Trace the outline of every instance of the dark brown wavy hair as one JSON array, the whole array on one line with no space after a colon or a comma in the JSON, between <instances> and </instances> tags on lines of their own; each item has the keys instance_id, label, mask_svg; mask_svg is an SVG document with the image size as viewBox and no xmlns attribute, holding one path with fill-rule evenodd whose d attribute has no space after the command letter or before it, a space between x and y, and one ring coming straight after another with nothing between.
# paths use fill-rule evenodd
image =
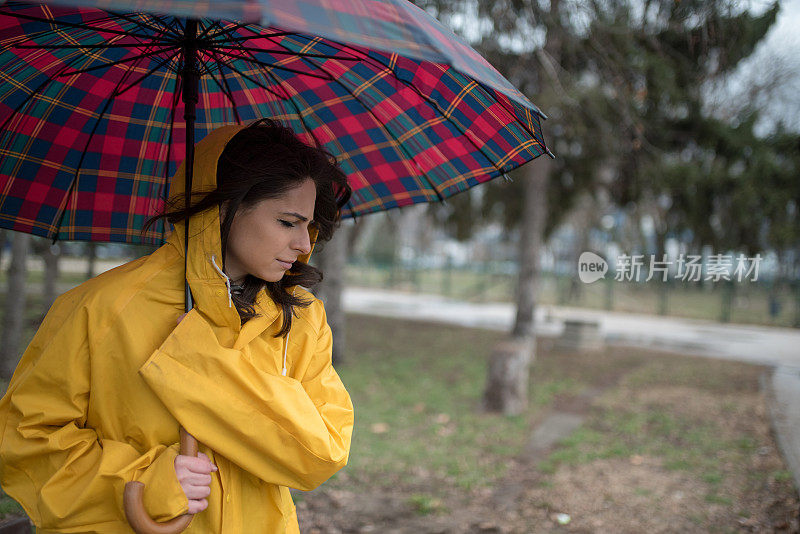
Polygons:
<instances>
[{"instance_id":1,"label":"dark brown wavy hair","mask_svg":"<svg viewBox=\"0 0 800 534\"><path fill-rule=\"evenodd\" d=\"M216 189L208 192L192 193L192 200L202 197L187 209L183 209L184 201L181 194L171 199L164 212L148 220L145 229L162 217L174 224L213 207L226 206L224 218L219 222L224 266L227 240L234 217L238 211L250 208L260 201L279 197L308 179L312 179L316 187L316 198L313 223L318 231L315 243L329 241L340 222L341 209L350 200L351 192L346 176L338 166L335 157L319 145L310 146L301 141L292 130L266 117L257 121L237 133L226 145L218 161ZM294 306L307 307L312 303L293 295L286 290L292 286L312 287L322 280L323 274L319 269L297 260L279 282L269 282L249 274L245 277L242 292L231 296L243 323L259 314L255 310L256 297L263 287L271 298L283 311L283 326L275 337L281 337L290 330Z\"/></svg>"}]
</instances>

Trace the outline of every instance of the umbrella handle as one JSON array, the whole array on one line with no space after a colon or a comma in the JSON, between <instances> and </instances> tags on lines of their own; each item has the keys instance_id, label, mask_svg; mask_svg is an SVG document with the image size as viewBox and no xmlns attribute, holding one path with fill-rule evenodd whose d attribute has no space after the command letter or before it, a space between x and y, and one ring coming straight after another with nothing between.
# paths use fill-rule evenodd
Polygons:
<instances>
[{"instance_id":1,"label":"umbrella handle","mask_svg":"<svg viewBox=\"0 0 800 534\"><path fill-rule=\"evenodd\" d=\"M185 530L195 515L187 513L162 523L154 521L146 511L143 501L144 484L138 481L131 481L125 484L124 495L124 507L127 519L133 530L138 534L176 534ZM180 427L180 440L181 444L180 455L197 456L198 450L198 441L182 427Z\"/></svg>"}]
</instances>

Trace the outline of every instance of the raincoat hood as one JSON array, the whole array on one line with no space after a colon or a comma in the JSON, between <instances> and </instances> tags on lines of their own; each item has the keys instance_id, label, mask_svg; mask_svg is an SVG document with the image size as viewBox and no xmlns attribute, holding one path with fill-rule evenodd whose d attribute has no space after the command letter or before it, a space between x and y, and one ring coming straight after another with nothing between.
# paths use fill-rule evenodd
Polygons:
<instances>
[{"instance_id":1,"label":"raincoat hood","mask_svg":"<svg viewBox=\"0 0 800 534\"><path fill-rule=\"evenodd\" d=\"M218 324L227 324L234 328L240 321L238 314L231 304L229 280L223 271L219 207L213 207L191 217L189 221L189 250L186 274L195 304ZM214 130L195 145L192 185L192 201L195 202L216 188L218 161L227 143L248 124L223 126ZM171 181L169 199L176 208L182 208L185 188L185 162L182 162ZM262 289L256 300L257 311L272 320L279 312L266 291ZM185 222L177 222L167 240L181 255L185 255ZM311 249L308 254L298 255L298 261L308 264L317 236L317 228L309 226ZM226 291L224 300L219 298L221 289Z\"/></svg>"}]
</instances>

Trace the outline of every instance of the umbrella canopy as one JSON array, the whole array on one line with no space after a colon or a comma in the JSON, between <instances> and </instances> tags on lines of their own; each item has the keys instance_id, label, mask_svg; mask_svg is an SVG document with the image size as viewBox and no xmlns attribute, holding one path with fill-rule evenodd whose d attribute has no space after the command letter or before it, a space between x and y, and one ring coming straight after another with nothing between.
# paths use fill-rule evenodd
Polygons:
<instances>
[{"instance_id":1,"label":"umbrella canopy","mask_svg":"<svg viewBox=\"0 0 800 534\"><path fill-rule=\"evenodd\" d=\"M305 142L317 142L336 156L354 191L343 216L349 217L416 203L440 200L505 173L547 151L541 132L539 110L466 44L422 10L405 1L323 1L301 2L85 2L115 11L8 2L0 6L0 227L61 239L160 244L165 237L162 223L141 235L142 223L161 209L169 193L169 178L186 155L186 138L199 140L218 126L269 116L291 127ZM186 130L182 92L193 98L192 84L183 82L187 68L198 77L196 121ZM188 59L186 47L196 49L196 69ZM167 15L140 12L151 9Z\"/></svg>"}]
</instances>

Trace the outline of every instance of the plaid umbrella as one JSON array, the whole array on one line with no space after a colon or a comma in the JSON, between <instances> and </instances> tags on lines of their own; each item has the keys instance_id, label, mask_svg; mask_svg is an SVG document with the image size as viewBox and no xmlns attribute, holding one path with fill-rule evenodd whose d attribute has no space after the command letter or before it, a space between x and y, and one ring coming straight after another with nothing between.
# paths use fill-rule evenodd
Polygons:
<instances>
[{"instance_id":1,"label":"plaid umbrella","mask_svg":"<svg viewBox=\"0 0 800 534\"><path fill-rule=\"evenodd\" d=\"M406 0L324 0L271 3L248 0L219 2L171 1L85 1L93 8L73 8L74 0L58 1L43 6L13 1L0 4L0 227L60 239L159 244L165 240L163 222L142 236L142 222L162 209L170 192L168 179L185 158L187 197L190 190L194 143L219 126L269 116L289 125L305 142L320 144L336 155L354 191L343 216L348 217L447 197L498 176L546 152L539 121L543 114L462 40ZM141 483L133 481L125 485L125 509L129 522L137 533L172 533L184 530L193 516L188 514L159 525L144 512ZM181 427L181 454L197 456L197 441ZM186 283L186 310L191 309L191 294Z\"/></svg>"},{"instance_id":2,"label":"plaid umbrella","mask_svg":"<svg viewBox=\"0 0 800 534\"><path fill-rule=\"evenodd\" d=\"M197 141L218 126L269 116L289 126L308 143L315 140L336 155L355 192L343 214L344 218L421 202L440 200L505 173L547 151L538 121L542 113L471 48L424 11L404 0L373 1L219 2L163 1L83 2L116 11L67 7L10 2L0 5L0 226L56 239L161 244L166 236L162 222L140 235L143 221L160 210L169 194L168 179L187 155L187 135ZM180 120L199 97L194 126Z\"/></svg>"}]
</instances>

